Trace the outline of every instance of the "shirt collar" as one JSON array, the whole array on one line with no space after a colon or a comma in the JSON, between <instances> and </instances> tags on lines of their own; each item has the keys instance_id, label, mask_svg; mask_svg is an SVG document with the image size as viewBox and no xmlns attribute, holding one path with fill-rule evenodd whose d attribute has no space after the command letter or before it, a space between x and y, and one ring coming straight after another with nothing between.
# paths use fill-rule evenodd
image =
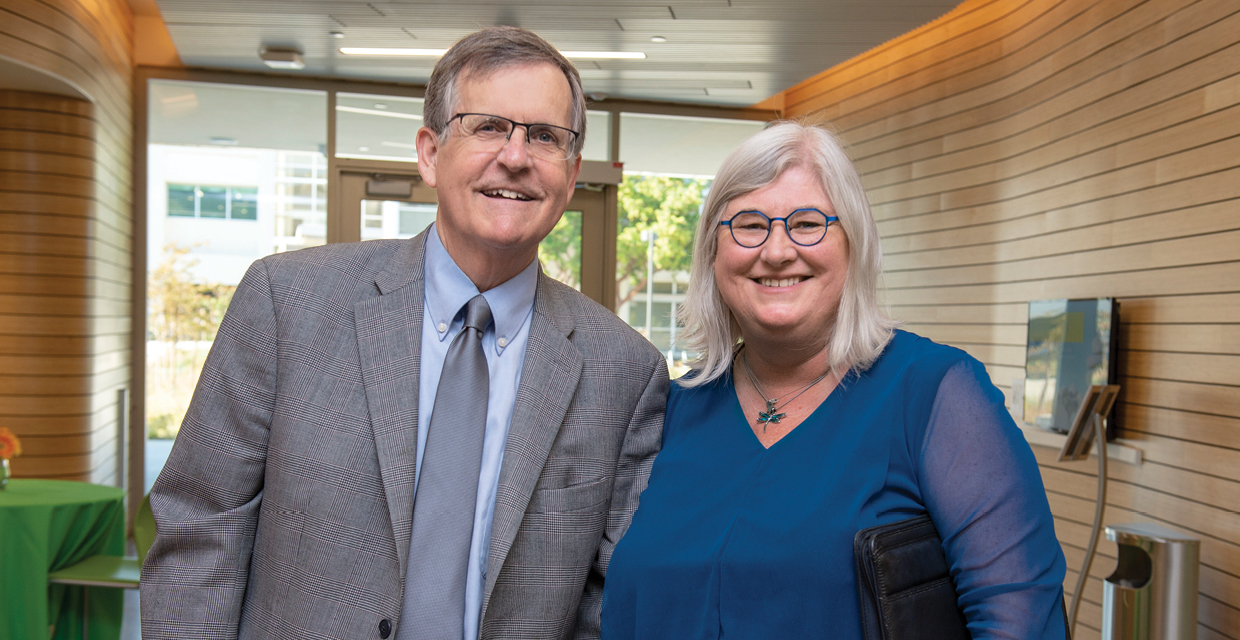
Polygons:
<instances>
[{"instance_id":1,"label":"shirt collar","mask_svg":"<svg viewBox=\"0 0 1240 640\"><path fill-rule=\"evenodd\" d=\"M436 225L432 225L426 242L425 267L426 320L432 323L441 341L451 333L450 329L460 324L457 314L466 303L479 293L477 288L451 257L438 236ZM482 293L491 309L497 354L501 354L527 321L532 311L537 281L538 262L536 258L520 273L496 287Z\"/></svg>"}]
</instances>

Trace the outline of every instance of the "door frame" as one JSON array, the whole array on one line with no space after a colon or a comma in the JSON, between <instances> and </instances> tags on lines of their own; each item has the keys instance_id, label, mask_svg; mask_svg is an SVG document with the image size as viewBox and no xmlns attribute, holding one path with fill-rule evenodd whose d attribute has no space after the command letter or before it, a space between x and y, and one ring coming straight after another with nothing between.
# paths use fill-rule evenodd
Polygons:
<instances>
[{"instance_id":1,"label":"door frame","mask_svg":"<svg viewBox=\"0 0 1240 640\"><path fill-rule=\"evenodd\" d=\"M336 159L329 171L329 183L338 187L328 191L328 216L327 243L361 241L361 201L368 199L378 199L407 202L437 202L437 193L421 179L415 163L395 161ZM614 272L617 199L616 185L578 184L566 210L582 211L581 278L581 292L614 312L616 293ZM390 183L409 182L409 194L369 194L367 183L372 180Z\"/></svg>"}]
</instances>

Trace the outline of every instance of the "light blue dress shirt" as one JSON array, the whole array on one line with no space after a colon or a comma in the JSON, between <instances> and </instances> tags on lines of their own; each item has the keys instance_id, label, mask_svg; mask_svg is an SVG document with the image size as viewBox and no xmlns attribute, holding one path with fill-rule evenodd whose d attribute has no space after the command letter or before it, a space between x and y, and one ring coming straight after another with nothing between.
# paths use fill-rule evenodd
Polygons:
<instances>
[{"instance_id":1,"label":"light blue dress shirt","mask_svg":"<svg viewBox=\"0 0 1240 640\"><path fill-rule=\"evenodd\" d=\"M523 364L537 280L538 264L535 259L527 268L503 284L482 293L492 312L494 323L483 335L482 341L489 371L489 391L486 424L465 595L464 640L476 640L478 635L496 493L506 439L515 405L517 388ZM421 342L417 451L417 472L421 470L428 429L444 361L452 341L463 326L462 307L480 292L447 252L433 226L427 238L425 256L425 298Z\"/></svg>"}]
</instances>

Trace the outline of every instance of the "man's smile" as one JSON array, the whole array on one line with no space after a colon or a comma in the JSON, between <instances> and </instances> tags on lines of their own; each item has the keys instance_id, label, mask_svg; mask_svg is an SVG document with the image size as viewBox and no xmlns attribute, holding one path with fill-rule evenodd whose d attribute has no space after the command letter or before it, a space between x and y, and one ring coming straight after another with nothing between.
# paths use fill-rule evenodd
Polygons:
<instances>
[{"instance_id":1,"label":"man's smile","mask_svg":"<svg viewBox=\"0 0 1240 640\"><path fill-rule=\"evenodd\" d=\"M488 189L480 192L487 197L509 199L523 201L529 201L535 199L527 195L516 191L505 189Z\"/></svg>"}]
</instances>

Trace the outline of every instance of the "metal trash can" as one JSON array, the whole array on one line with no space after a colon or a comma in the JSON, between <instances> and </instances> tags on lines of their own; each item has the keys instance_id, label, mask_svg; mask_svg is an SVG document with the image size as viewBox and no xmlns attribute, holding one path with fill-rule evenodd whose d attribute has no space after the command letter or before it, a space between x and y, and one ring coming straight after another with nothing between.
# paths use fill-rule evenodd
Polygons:
<instances>
[{"instance_id":1,"label":"metal trash can","mask_svg":"<svg viewBox=\"0 0 1240 640\"><path fill-rule=\"evenodd\" d=\"M1155 523L1133 523L1106 527L1106 537L1118 544L1118 561L1116 570L1104 581L1101 640L1195 640L1197 636L1197 612L1200 540Z\"/></svg>"}]
</instances>

